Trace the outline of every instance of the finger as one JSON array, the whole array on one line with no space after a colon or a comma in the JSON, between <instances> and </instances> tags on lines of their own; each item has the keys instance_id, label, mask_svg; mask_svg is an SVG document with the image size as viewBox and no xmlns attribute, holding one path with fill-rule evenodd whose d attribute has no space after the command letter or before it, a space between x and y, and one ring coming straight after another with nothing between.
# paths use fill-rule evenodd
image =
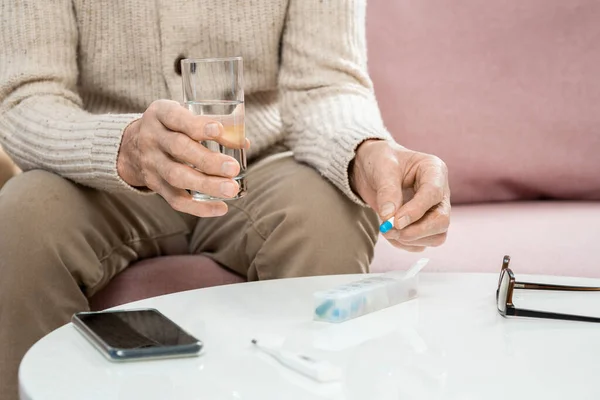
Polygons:
<instances>
[{"instance_id":1,"label":"finger","mask_svg":"<svg viewBox=\"0 0 600 400\"><path fill-rule=\"evenodd\" d=\"M390 240L389 242L395 247L401 249L411 252L423 252L426 248L422 246L416 246L406 245L394 240Z\"/></svg>"},{"instance_id":2,"label":"finger","mask_svg":"<svg viewBox=\"0 0 600 400\"><path fill-rule=\"evenodd\" d=\"M160 148L177 160L192 165L197 169L209 175L228 177L234 177L238 175L240 171L240 165L234 158L220 153L211 151L201 144L182 133L171 131L165 131L161 136L159 143Z\"/></svg>"},{"instance_id":3,"label":"finger","mask_svg":"<svg viewBox=\"0 0 600 400\"><path fill-rule=\"evenodd\" d=\"M176 102L167 100L163 100L152 103L148 110L154 111L157 118L164 126L170 130L183 133L196 141L211 140L217 140L223 134L224 129L221 123L209 117L200 115L196 115Z\"/></svg>"},{"instance_id":4,"label":"finger","mask_svg":"<svg viewBox=\"0 0 600 400\"><path fill-rule=\"evenodd\" d=\"M443 233L426 237L412 241L407 241L400 239L396 239L395 241L403 245L410 246L438 247L445 243L447 237L447 233L445 232Z\"/></svg>"},{"instance_id":5,"label":"finger","mask_svg":"<svg viewBox=\"0 0 600 400\"><path fill-rule=\"evenodd\" d=\"M157 164L157 173L171 186L178 189L187 189L200 192L215 197L231 198L237 195L239 191L239 186L233 179L221 178L222 177L209 176L189 166L170 160L166 156L164 160L160 160Z\"/></svg>"},{"instance_id":6,"label":"finger","mask_svg":"<svg viewBox=\"0 0 600 400\"><path fill-rule=\"evenodd\" d=\"M376 193L377 210L382 220L386 220L393 216L403 202L402 182L402 178L400 174L401 168L399 167L397 159L390 156L385 158L380 166L380 171L385 171L385 173L380 173L374 172L371 174L366 174L373 176Z\"/></svg>"},{"instance_id":7,"label":"finger","mask_svg":"<svg viewBox=\"0 0 600 400\"><path fill-rule=\"evenodd\" d=\"M410 242L447 232L450 224L450 202L445 198L441 203L426 212L422 218L416 222L400 230L396 230L397 234L397 239L406 242Z\"/></svg>"},{"instance_id":8,"label":"finger","mask_svg":"<svg viewBox=\"0 0 600 400\"><path fill-rule=\"evenodd\" d=\"M160 186L159 194L169 203L174 210L196 216L201 217L212 217L221 216L227 213L228 209L227 205L221 201L212 201L202 202L194 201L189 193L184 190L175 188L167 183L166 181L163 181Z\"/></svg>"},{"instance_id":9,"label":"finger","mask_svg":"<svg viewBox=\"0 0 600 400\"><path fill-rule=\"evenodd\" d=\"M402 229L411 224L419 220L431 209L436 206L444 200L446 181L445 174L440 165L434 164L429 164L417 179L418 186L412 199L402 206L396 215L396 219L395 228Z\"/></svg>"}]
</instances>

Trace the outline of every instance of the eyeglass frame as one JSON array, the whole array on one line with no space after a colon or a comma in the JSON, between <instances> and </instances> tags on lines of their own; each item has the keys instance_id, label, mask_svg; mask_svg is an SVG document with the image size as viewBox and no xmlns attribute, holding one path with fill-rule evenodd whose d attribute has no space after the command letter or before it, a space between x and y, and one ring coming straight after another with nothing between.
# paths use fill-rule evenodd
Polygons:
<instances>
[{"instance_id":1,"label":"eyeglass frame","mask_svg":"<svg viewBox=\"0 0 600 400\"><path fill-rule=\"evenodd\" d=\"M566 291L600 291L600 287L577 286L550 284L523 282L516 281L513 271L509 268L510 260L510 256L505 254L503 261L497 288L496 293L496 304L498 311L503 317L512 316L534 318L542 318L558 320L565 320L600 323L600 318L587 316L557 313L519 308L515 307L512 301L514 289L543 290ZM507 287L505 310L503 312L499 306L499 297L501 285L505 274L509 275L509 283Z\"/></svg>"}]
</instances>

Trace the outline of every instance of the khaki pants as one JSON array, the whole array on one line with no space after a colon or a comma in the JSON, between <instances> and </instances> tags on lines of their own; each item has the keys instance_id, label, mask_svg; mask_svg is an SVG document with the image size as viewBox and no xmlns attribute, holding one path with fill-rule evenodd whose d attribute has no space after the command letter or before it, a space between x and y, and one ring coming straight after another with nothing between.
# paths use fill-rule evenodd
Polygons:
<instances>
[{"instance_id":1,"label":"khaki pants","mask_svg":"<svg viewBox=\"0 0 600 400\"><path fill-rule=\"evenodd\" d=\"M135 260L162 255L190 253L207 255L223 265L246 276L251 280L316 275L366 272L372 259L378 234L378 220L374 212L353 203L311 168L296 162L292 157L277 155L252 166L248 172L249 191L245 198L230 202L229 213L225 217L199 219L175 212L159 195L109 194L80 186L50 173L41 171L26 172L10 180L0 193L0 400L12 400L17 398L17 374L19 362L29 347L46 334L69 321L74 312L89 309L87 299Z\"/></svg>"}]
</instances>

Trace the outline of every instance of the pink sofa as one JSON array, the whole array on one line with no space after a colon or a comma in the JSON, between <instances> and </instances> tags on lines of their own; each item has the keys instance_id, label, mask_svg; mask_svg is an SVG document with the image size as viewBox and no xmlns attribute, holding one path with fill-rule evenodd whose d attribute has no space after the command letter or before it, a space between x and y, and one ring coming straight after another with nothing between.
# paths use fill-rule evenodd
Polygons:
<instances>
[{"instance_id":1,"label":"pink sofa","mask_svg":"<svg viewBox=\"0 0 600 400\"><path fill-rule=\"evenodd\" d=\"M369 66L386 125L399 142L411 148L439 155L449 165L453 202L452 222L447 243L421 254L413 254L394 249L384 240L379 241L372 270L376 272L404 268L423 255L430 257L429 271L498 272L503 254L510 254L516 274L527 273L600 277L600 269L594 249L600 238L600 115L600 76L597 69L600 53L596 40L600 35L600 4L592 0L548 0L489 2L470 0L458 3L429 0L369 0L368 15ZM183 290L244 281L241 277L226 271L203 256L178 256L144 260L123 272L104 290L91 299L93 308L98 309L146 297Z\"/></svg>"}]
</instances>

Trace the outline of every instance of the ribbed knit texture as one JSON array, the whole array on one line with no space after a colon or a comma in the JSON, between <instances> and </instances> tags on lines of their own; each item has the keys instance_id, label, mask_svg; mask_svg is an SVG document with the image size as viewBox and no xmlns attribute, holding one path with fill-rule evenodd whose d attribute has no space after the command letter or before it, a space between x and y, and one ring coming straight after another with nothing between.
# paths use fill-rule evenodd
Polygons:
<instances>
[{"instance_id":1,"label":"ribbed knit texture","mask_svg":"<svg viewBox=\"0 0 600 400\"><path fill-rule=\"evenodd\" d=\"M278 143L288 145L298 160L310 164L356 202L361 203L348 186L348 166L358 145L368 138L390 139L382 122L367 71L364 0L302 0L242 1L236 0L158 1L128 0L109 2L79 0L29 1L1 0L0 8L0 143L23 170L41 168L53 171L81 184L108 191L133 190L117 175L116 162L123 130L155 99L166 98L182 101L181 80L174 67L177 57L218 57L240 55L244 58L246 102L246 132L252 143L250 158Z\"/></svg>"}]
</instances>

